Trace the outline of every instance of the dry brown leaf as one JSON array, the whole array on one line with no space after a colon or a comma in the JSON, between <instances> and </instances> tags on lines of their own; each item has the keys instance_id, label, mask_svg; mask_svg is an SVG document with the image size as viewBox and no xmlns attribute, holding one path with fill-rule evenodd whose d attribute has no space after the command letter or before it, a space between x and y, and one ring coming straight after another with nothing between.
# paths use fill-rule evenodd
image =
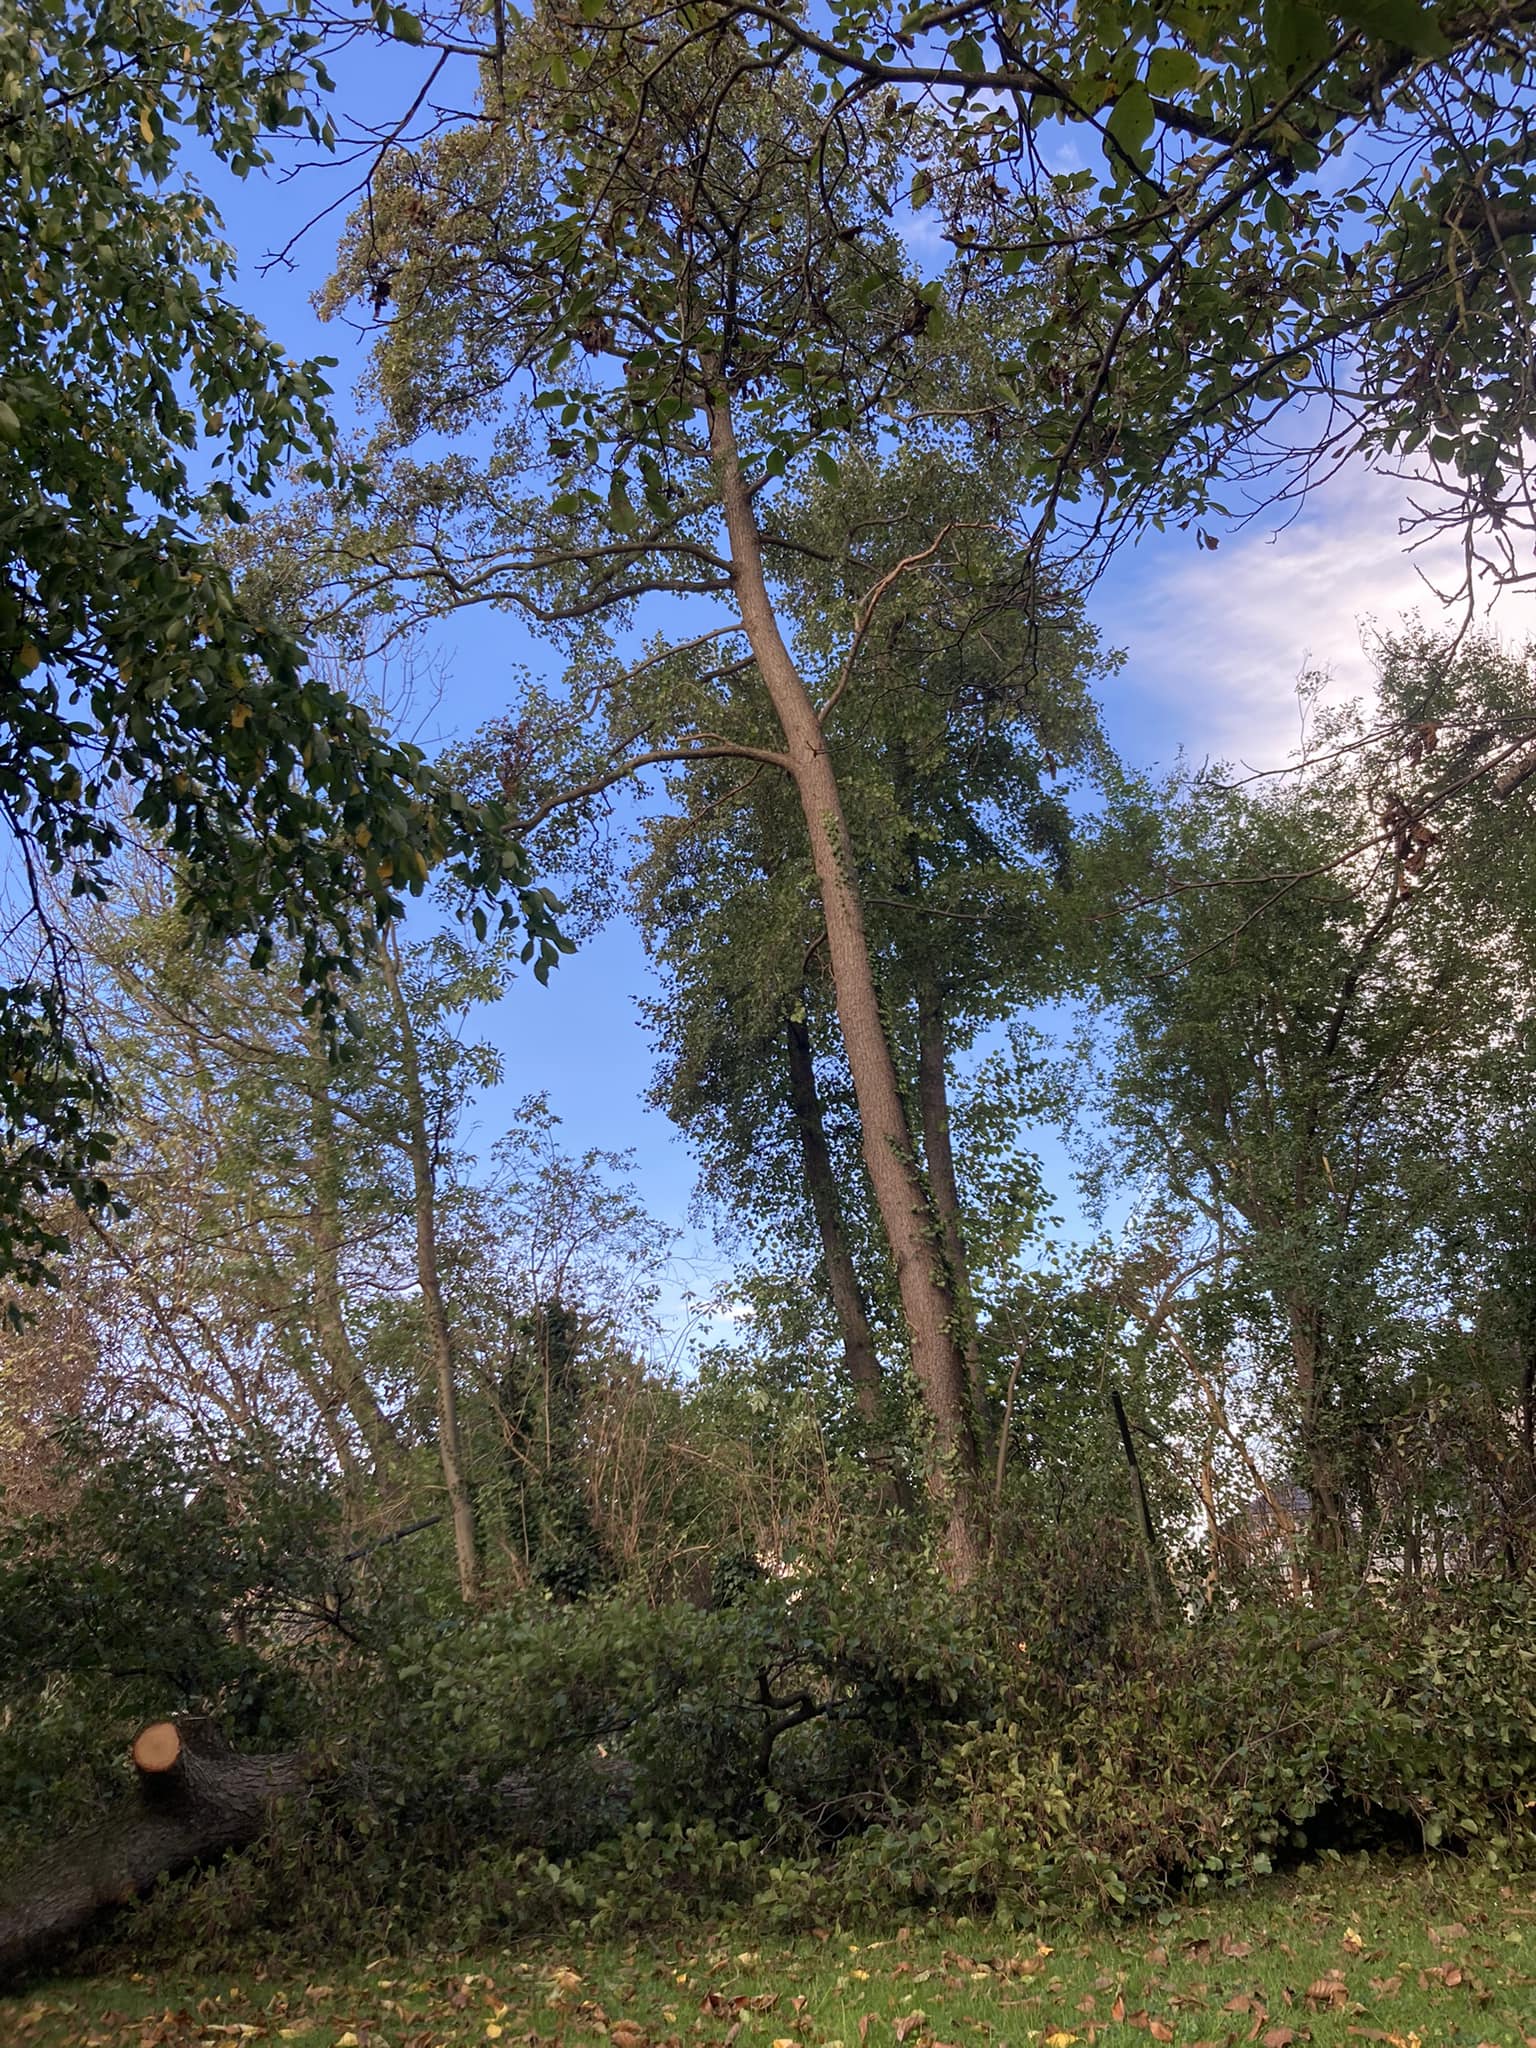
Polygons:
<instances>
[{"instance_id":1,"label":"dry brown leaf","mask_svg":"<svg viewBox=\"0 0 1536 2048\"><path fill-rule=\"evenodd\" d=\"M1236 1939L1224 1933L1220 1943L1220 1951L1223 1956L1230 1959L1243 1959L1252 1952L1252 1943Z\"/></svg>"},{"instance_id":2,"label":"dry brown leaf","mask_svg":"<svg viewBox=\"0 0 1536 2048\"><path fill-rule=\"evenodd\" d=\"M893 2023L895 2035L898 2042L905 2042L909 2034L926 2023L927 2014L919 2008Z\"/></svg>"},{"instance_id":3,"label":"dry brown leaf","mask_svg":"<svg viewBox=\"0 0 1536 2048\"><path fill-rule=\"evenodd\" d=\"M1306 2002L1316 2010L1341 2010L1348 2002L1349 1995L1346 1981L1338 1970L1331 1970L1323 1976L1313 1981L1308 1987L1305 1993Z\"/></svg>"},{"instance_id":4,"label":"dry brown leaf","mask_svg":"<svg viewBox=\"0 0 1536 2048\"><path fill-rule=\"evenodd\" d=\"M1175 2037L1175 2030L1169 2023L1159 2018L1151 2018L1148 2023L1148 2031L1152 2038L1161 2043L1171 2043Z\"/></svg>"},{"instance_id":5,"label":"dry brown leaf","mask_svg":"<svg viewBox=\"0 0 1536 2048\"><path fill-rule=\"evenodd\" d=\"M1281 2025L1267 2029L1262 2035L1260 2048L1291 2048L1298 2036L1291 2028Z\"/></svg>"},{"instance_id":6,"label":"dry brown leaf","mask_svg":"<svg viewBox=\"0 0 1536 2048\"><path fill-rule=\"evenodd\" d=\"M1468 1938L1469 1929L1459 1921L1438 1927L1431 1925L1427 1926L1426 1931L1430 1943L1437 1948L1445 1948Z\"/></svg>"}]
</instances>

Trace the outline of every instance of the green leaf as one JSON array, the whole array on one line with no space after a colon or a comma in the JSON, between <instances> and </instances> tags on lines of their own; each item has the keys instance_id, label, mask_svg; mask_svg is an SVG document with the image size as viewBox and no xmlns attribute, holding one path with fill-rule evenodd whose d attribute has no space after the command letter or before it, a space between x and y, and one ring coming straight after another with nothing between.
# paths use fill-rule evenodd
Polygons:
<instances>
[{"instance_id":1,"label":"green leaf","mask_svg":"<svg viewBox=\"0 0 1536 2048\"><path fill-rule=\"evenodd\" d=\"M1345 22L1380 40L1398 45L1420 56L1442 55L1451 48L1450 42L1439 24L1437 7L1424 5L1422 0L1350 0L1350 4L1339 6L1338 13Z\"/></svg>"},{"instance_id":2,"label":"green leaf","mask_svg":"<svg viewBox=\"0 0 1536 2048\"><path fill-rule=\"evenodd\" d=\"M1288 77L1308 69L1326 55L1333 46L1335 34L1330 23L1319 10L1301 0L1263 0L1262 28L1265 50L1271 62Z\"/></svg>"},{"instance_id":3,"label":"green leaf","mask_svg":"<svg viewBox=\"0 0 1536 2048\"><path fill-rule=\"evenodd\" d=\"M838 463L826 450L818 449L813 456L813 465L817 473L825 483L834 488L841 484L841 473Z\"/></svg>"},{"instance_id":4,"label":"green leaf","mask_svg":"<svg viewBox=\"0 0 1536 2048\"><path fill-rule=\"evenodd\" d=\"M1116 102L1107 122L1105 131L1107 138L1139 168L1144 169L1147 163L1146 146L1155 126L1156 118L1150 95L1145 85L1138 81L1129 86Z\"/></svg>"},{"instance_id":5,"label":"green leaf","mask_svg":"<svg viewBox=\"0 0 1536 2048\"><path fill-rule=\"evenodd\" d=\"M1149 93L1160 98L1170 97L1195 85L1199 79L1201 66L1193 53L1175 47L1160 47L1152 51L1148 61L1145 82Z\"/></svg>"},{"instance_id":6,"label":"green leaf","mask_svg":"<svg viewBox=\"0 0 1536 2048\"><path fill-rule=\"evenodd\" d=\"M391 29L396 39L413 46L419 46L423 41L423 28L420 19L407 8L395 7L390 12Z\"/></svg>"},{"instance_id":7,"label":"green leaf","mask_svg":"<svg viewBox=\"0 0 1536 2048\"><path fill-rule=\"evenodd\" d=\"M966 35L950 45L949 55L956 66L966 76L980 76L986 69L984 53L974 37Z\"/></svg>"}]
</instances>

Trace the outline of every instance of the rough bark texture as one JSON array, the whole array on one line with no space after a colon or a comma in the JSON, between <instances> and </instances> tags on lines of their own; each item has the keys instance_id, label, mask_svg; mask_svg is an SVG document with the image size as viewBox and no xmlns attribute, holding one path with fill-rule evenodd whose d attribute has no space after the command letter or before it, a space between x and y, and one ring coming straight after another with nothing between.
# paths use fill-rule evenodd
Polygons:
<instances>
[{"instance_id":1,"label":"rough bark texture","mask_svg":"<svg viewBox=\"0 0 1536 2048\"><path fill-rule=\"evenodd\" d=\"M932 1427L931 1489L945 1516L944 1548L949 1572L958 1581L972 1576L980 1563L977 1504L978 1455L964 1360L956 1340L956 1302L935 1241L935 1220L921 1176L876 989L864 916L838 782L820 719L781 634L767 586L751 493L741 469L727 394L716 390L709 397L710 433L729 541L734 590L741 621L785 742L786 756L804 815L826 923L826 944L839 1018L859 1112L866 1165L895 1269L915 1374Z\"/></svg>"},{"instance_id":2,"label":"rough bark texture","mask_svg":"<svg viewBox=\"0 0 1536 2048\"><path fill-rule=\"evenodd\" d=\"M418 1281L425 1313L436 1386L440 1461L450 1506L461 1595L468 1604L478 1600L480 1583L478 1550L472 1504L465 1475L458 1415L454 1350L441 1282L436 1239L436 1188L419 1054L413 1025L393 957L386 948L380 957L400 1036L407 1146L412 1174Z\"/></svg>"},{"instance_id":3,"label":"rough bark texture","mask_svg":"<svg viewBox=\"0 0 1536 2048\"><path fill-rule=\"evenodd\" d=\"M167 1722L146 1729L135 1748L143 1748L137 1807L104 1824L71 1836L28 1864L0 1894L0 1981L16 1978L65 1940L85 1931L100 1913L148 1893L162 1877L177 1875L253 1841L265 1828L277 1801L301 1796L306 1785L302 1764L292 1755L239 1756L219 1749ZM145 1739L161 1729L171 1733L158 1747Z\"/></svg>"}]
</instances>

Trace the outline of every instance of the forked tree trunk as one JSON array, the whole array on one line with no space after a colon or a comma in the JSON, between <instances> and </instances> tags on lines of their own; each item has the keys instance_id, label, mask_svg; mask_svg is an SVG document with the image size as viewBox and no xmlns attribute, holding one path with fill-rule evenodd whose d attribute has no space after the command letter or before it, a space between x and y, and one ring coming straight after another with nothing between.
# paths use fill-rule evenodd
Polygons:
<instances>
[{"instance_id":1,"label":"forked tree trunk","mask_svg":"<svg viewBox=\"0 0 1536 2048\"><path fill-rule=\"evenodd\" d=\"M277 1802L302 1796L306 1781L301 1761L291 1754L239 1756L189 1726L166 1721L149 1724L131 1748L140 1784L136 1810L67 1838L16 1872L0 1899L0 1980L17 1977L62 1942L85 1931L101 1913L147 1894L162 1877L178 1875L252 1842L265 1830Z\"/></svg>"},{"instance_id":2,"label":"forked tree trunk","mask_svg":"<svg viewBox=\"0 0 1536 2048\"><path fill-rule=\"evenodd\" d=\"M467 1604L476 1602L480 1589L479 1554L471 1499L465 1473L458 1412L454 1347L441 1282L436 1236L436 1188L419 1054L413 1022L399 980L396 960L386 944L379 954L399 1033L406 1118L406 1143L412 1175L418 1282L421 1292L436 1386L440 1462L449 1502L461 1596Z\"/></svg>"},{"instance_id":3,"label":"forked tree trunk","mask_svg":"<svg viewBox=\"0 0 1536 2048\"><path fill-rule=\"evenodd\" d=\"M765 577L760 534L737 450L728 395L718 390L708 394L710 440L729 540L734 592L744 630L783 737L788 767L800 800L826 922L826 940L836 1005L859 1113L866 1166L894 1265L914 1370L931 1425L930 1488L944 1517L943 1543L947 1569L956 1582L971 1578L980 1563L977 1447L964 1359L956 1337L956 1301L940 1255L936 1220L918 1167L894 1059L880 1008L840 788L819 717L780 631Z\"/></svg>"}]
</instances>

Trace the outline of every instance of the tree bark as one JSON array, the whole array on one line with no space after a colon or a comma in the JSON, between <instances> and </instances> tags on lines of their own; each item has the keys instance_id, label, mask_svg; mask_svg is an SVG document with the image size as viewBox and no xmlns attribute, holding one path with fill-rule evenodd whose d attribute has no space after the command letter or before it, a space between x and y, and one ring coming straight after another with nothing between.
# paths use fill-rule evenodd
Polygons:
<instances>
[{"instance_id":1,"label":"tree bark","mask_svg":"<svg viewBox=\"0 0 1536 2048\"><path fill-rule=\"evenodd\" d=\"M1322 1313L1314 1304L1300 1296L1293 1296L1286 1305L1300 1416L1301 1445L1306 1487L1309 1495L1308 1548L1315 1559L1337 1558L1347 1547L1347 1530L1332 1446L1327 1437L1324 1408Z\"/></svg>"},{"instance_id":2,"label":"tree bark","mask_svg":"<svg viewBox=\"0 0 1536 2048\"><path fill-rule=\"evenodd\" d=\"M948 1040L942 993L935 978L923 976L917 990L918 1054L918 1103L928 1181L955 1298L958 1321L957 1338L962 1348L980 1457L986 1458L991 1440L987 1424L987 1393L981 1362L974 1301L953 1150L948 1087Z\"/></svg>"},{"instance_id":3,"label":"tree bark","mask_svg":"<svg viewBox=\"0 0 1536 2048\"><path fill-rule=\"evenodd\" d=\"M867 1430L876 1431L880 1420L881 1375L873 1333L847 1241L840 1197L827 1141L808 1028L803 1013L790 1015L786 1027L792 1108L805 1177L820 1240L829 1287L843 1345L845 1363L859 1415Z\"/></svg>"},{"instance_id":4,"label":"tree bark","mask_svg":"<svg viewBox=\"0 0 1536 2048\"><path fill-rule=\"evenodd\" d=\"M1115 1421L1129 1471L1138 1538L1150 1602L1154 1614L1160 1622L1164 1617L1163 1568L1160 1545L1151 1513L1134 1438L1121 1395L1116 1387L1110 1389L1110 1398Z\"/></svg>"},{"instance_id":5,"label":"tree bark","mask_svg":"<svg viewBox=\"0 0 1536 2048\"><path fill-rule=\"evenodd\" d=\"M894 1264L912 1361L932 1427L929 1487L943 1515L946 1566L956 1581L972 1577L982 1557L977 1526L978 1452L963 1356L956 1340L956 1300L941 1258L935 1217L917 1164L894 1059L880 1008L839 785L819 717L781 634L767 586L751 492L741 470L728 394L715 389L708 396L710 438L730 547L734 590L744 631L779 725L806 825L826 922L826 941L837 1010L859 1112L865 1161Z\"/></svg>"},{"instance_id":6,"label":"tree bark","mask_svg":"<svg viewBox=\"0 0 1536 2048\"><path fill-rule=\"evenodd\" d=\"M312 1094L311 1129L313 1175L309 1222L313 1263L313 1311L317 1343L331 1383L365 1443L376 1479L381 1481L399 1453L399 1439L364 1372L346 1326L340 1259L342 1236L340 1221L341 1173L333 1110L323 1070Z\"/></svg>"},{"instance_id":7,"label":"tree bark","mask_svg":"<svg viewBox=\"0 0 1536 2048\"><path fill-rule=\"evenodd\" d=\"M426 1320L436 1388L440 1462L449 1502L461 1596L467 1604L478 1600L480 1588L479 1554L472 1505L465 1475L458 1412L454 1347L441 1283L436 1234L436 1187L419 1054L413 1022L400 983L395 958L387 942L379 954L399 1033L406 1118L406 1145L411 1165L418 1279Z\"/></svg>"},{"instance_id":8,"label":"tree bark","mask_svg":"<svg viewBox=\"0 0 1536 2048\"><path fill-rule=\"evenodd\" d=\"M238 1756L170 1721L143 1729L132 1749L140 1780L137 1810L66 1839L28 1864L0 1895L0 1980L16 1977L63 1941L84 1931L103 1911L147 1894L162 1877L175 1876L255 1840L267 1825L277 1801L302 1795L306 1779L299 1759L291 1754Z\"/></svg>"}]
</instances>

